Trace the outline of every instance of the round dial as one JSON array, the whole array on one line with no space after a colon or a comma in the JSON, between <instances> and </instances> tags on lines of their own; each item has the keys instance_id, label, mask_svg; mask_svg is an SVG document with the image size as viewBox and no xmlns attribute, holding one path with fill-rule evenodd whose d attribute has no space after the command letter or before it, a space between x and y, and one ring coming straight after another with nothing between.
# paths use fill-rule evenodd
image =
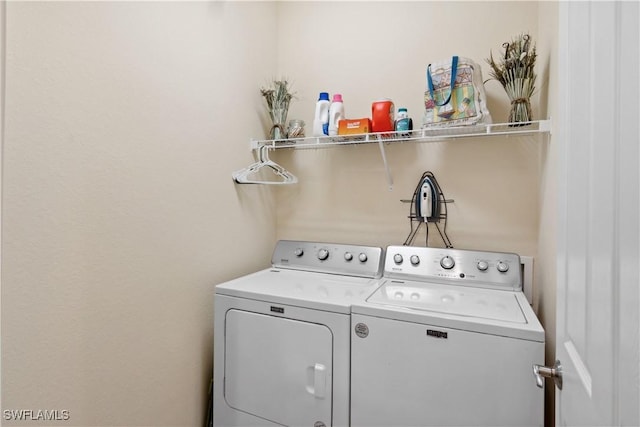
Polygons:
<instances>
[{"instance_id":1,"label":"round dial","mask_svg":"<svg viewBox=\"0 0 640 427\"><path fill-rule=\"evenodd\" d=\"M486 271L487 270L489 266L487 262L485 261L479 261L477 264L477 266L478 270L482 271Z\"/></svg>"},{"instance_id":2,"label":"round dial","mask_svg":"<svg viewBox=\"0 0 640 427\"><path fill-rule=\"evenodd\" d=\"M360 253L358 259L362 262L366 262L368 259L367 255L364 253Z\"/></svg>"},{"instance_id":3,"label":"round dial","mask_svg":"<svg viewBox=\"0 0 640 427\"><path fill-rule=\"evenodd\" d=\"M410 261L412 265L418 265L420 263L420 259L419 256L415 255L413 255L410 257Z\"/></svg>"},{"instance_id":4,"label":"round dial","mask_svg":"<svg viewBox=\"0 0 640 427\"><path fill-rule=\"evenodd\" d=\"M344 259L347 261L351 261L353 258L353 254L349 253L351 252L346 252L344 255Z\"/></svg>"},{"instance_id":5,"label":"round dial","mask_svg":"<svg viewBox=\"0 0 640 427\"><path fill-rule=\"evenodd\" d=\"M296 248L294 251L294 255L297 257L301 257L304 253L303 249L301 248Z\"/></svg>"},{"instance_id":6,"label":"round dial","mask_svg":"<svg viewBox=\"0 0 640 427\"><path fill-rule=\"evenodd\" d=\"M327 259L329 255L329 251L326 249L320 249L317 254L318 259L321 260L325 260Z\"/></svg>"},{"instance_id":7,"label":"round dial","mask_svg":"<svg viewBox=\"0 0 640 427\"><path fill-rule=\"evenodd\" d=\"M445 269L450 269L454 267L455 266L455 262L454 259L449 256L444 256L440 261L440 265Z\"/></svg>"},{"instance_id":8,"label":"round dial","mask_svg":"<svg viewBox=\"0 0 640 427\"><path fill-rule=\"evenodd\" d=\"M509 265L506 263L501 261L499 262L498 262L496 266L499 272L505 273L506 272L509 270Z\"/></svg>"},{"instance_id":9,"label":"round dial","mask_svg":"<svg viewBox=\"0 0 640 427\"><path fill-rule=\"evenodd\" d=\"M395 254L393 258L395 263L397 264L401 264L403 262L403 258L401 254Z\"/></svg>"}]
</instances>

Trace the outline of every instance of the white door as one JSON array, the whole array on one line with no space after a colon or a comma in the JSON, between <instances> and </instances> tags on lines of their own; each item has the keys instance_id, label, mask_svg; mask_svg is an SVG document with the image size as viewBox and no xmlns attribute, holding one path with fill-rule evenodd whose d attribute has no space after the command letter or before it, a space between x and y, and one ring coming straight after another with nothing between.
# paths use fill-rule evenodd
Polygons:
<instances>
[{"instance_id":1,"label":"white door","mask_svg":"<svg viewBox=\"0 0 640 427\"><path fill-rule=\"evenodd\" d=\"M333 349L332 332L324 325L233 309L226 312L225 333L225 361L224 396L230 407L245 413L280 425L295 426L332 425L332 367Z\"/></svg>"},{"instance_id":2,"label":"white door","mask_svg":"<svg viewBox=\"0 0 640 427\"><path fill-rule=\"evenodd\" d=\"M563 368L563 389L556 391L556 425L561 426L591 425L598 426L640 425L639 300L639 148L639 40L639 2L561 2L559 21L560 116L557 121L556 143L560 146L558 161L559 168L558 277L556 354Z\"/></svg>"}]
</instances>

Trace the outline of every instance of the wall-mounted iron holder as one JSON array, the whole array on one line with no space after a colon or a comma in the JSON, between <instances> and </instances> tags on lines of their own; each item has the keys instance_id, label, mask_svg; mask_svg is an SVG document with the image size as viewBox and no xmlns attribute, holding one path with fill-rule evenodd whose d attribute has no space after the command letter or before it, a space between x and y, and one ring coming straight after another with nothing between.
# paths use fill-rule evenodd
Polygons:
<instances>
[{"instance_id":1,"label":"wall-mounted iron holder","mask_svg":"<svg viewBox=\"0 0 640 427\"><path fill-rule=\"evenodd\" d=\"M410 231L403 245L411 245L413 242L422 224L426 224L426 234L425 245L428 246L429 228L429 224L433 224L441 238L446 248L454 248L446 232L448 213L447 204L454 203L454 199L447 199L432 172L426 170L421 177L411 199L401 199L401 203L410 203L410 208L408 217L410 224ZM433 183L434 194L436 195L433 211L430 216L424 216L419 213L419 196L421 191L421 185L426 179ZM443 223L443 228L438 224Z\"/></svg>"}]
</instances>

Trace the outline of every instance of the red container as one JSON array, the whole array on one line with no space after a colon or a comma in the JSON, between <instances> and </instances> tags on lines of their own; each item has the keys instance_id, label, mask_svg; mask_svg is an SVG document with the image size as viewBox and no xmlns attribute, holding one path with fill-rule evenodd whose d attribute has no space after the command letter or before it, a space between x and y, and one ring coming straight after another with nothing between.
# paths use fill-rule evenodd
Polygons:
<instances>
[{"instance_id":1,"label":"red container","mask_svg":"<svg viewBox=\"0 0 640 427\"><path fill-rule=\"evenodd\" d=\"M372 132L383 132L394 131L394 119L395 113L393 101L386 99L377 101L373 102L372 107Z\"/></svg>"}]
</instances>

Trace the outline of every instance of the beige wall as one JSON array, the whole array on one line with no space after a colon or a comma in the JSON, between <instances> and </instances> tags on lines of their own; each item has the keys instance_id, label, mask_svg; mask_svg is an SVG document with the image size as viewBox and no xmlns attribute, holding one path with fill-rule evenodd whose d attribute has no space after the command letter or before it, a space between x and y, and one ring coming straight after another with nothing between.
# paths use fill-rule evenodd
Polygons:
<instances>
[{"instance_id":1,"label":"beige wall","mask_svg":"<svg viewBox=\"0 0 640 427\"><path fill-rule=\"evenodd\" d=\"M4 141L2 283L2 409L69 409L71 420L59 424L83 426L202 425L212 366L213 284L267 265L275 239L273 198L268 188L234 186L230 173L254 160L247 146L250 137L261 132L258 110L261 100L256 85L273 75L276 9L273 3L187 2L7 2L7 57L6 132ZM3 425L29 425L4 421Z\"/></svg>"},{"instance_id":2,"label":"beige wall","mask_svg":"<svg viewBox=\"0 0 640 427\"><path fill-rule=\"evenodd\" d=\"M278 237L347 241L381 245L402 244L409 232L408 205L399 201L410 198L420 176L427 169L434 173L448 198L456 200L449 207L448 233L455 247L510 251L535 256L538 248L540 159L538 138L496 138L387 146L386 152L394 183L393 190L389 191L379 149L376 145L335 149L276 153L277 159L300 177L300 185L278 191ZM318 92L342 93L347 118L369 117L372 100L390 97L397 107L406 106L417 127L421 125L427 64L456 54L471 58L481 66L485 80L490 78L486 61L491 51L499 56L502 43L527 30L535 40L538 36L538 4L534 2L416 2L330 3L294 2L280 5L282 20L293 24L279 28L279 69L288 74L296 84L298 98L292 107L290 117L300 117L311 125ZM486 83L489 108L496 123L508 120L508 98L497 81ZM442 241L432 231L429 245L442 246ZM534 103L535 118L541 118L536 96ZM425 236L420 234L415 243L424 246Z\"/></svg>"},{"instance_id":3,"label":"beige wall","mask_svg":"<svg viewBox=\"0 0 640 427\"><path fill-rule=\"evenodd\" d=\"M303 118L310 128L318 92L343 93L347 117L367 117L372 101L385 96L408 108L416 126L420 126L426 64L456 54L474 59L489 79L485 58L516 34L526 30L538 41L542 78L552 75L555 37L553 30L554 5L534 2L127 2L9 3L7 9L7 79L3 177L2 308L2 409L69 409L72 425L202 425L212 360L213 284L266 265L276 237L385 245L402 243L409 230L405 204L423 171L432 170L450 199L448 232L456 247L511 251L536 257L537 303L543 321L554 322L555 290L553 257L554 179L547 138L505 138L397 145L386 150L395 186L389 191L379 150L376 145L305 151L281 150L272 156L301 178L299 185L275 188L233 185L229 173L253 161L247 141L265 136L264 111L258 88L274 76L288 76L298 94L288 118ZM485 84L494 122L505 122L508 114L507 98L497 81ZM553 85L542 81L534 105L534 119L545 118L552 113ZM433 232L429 244L442 244ZM424 244L424 233L415 242Z\"/></svg>"}]
</instances>

